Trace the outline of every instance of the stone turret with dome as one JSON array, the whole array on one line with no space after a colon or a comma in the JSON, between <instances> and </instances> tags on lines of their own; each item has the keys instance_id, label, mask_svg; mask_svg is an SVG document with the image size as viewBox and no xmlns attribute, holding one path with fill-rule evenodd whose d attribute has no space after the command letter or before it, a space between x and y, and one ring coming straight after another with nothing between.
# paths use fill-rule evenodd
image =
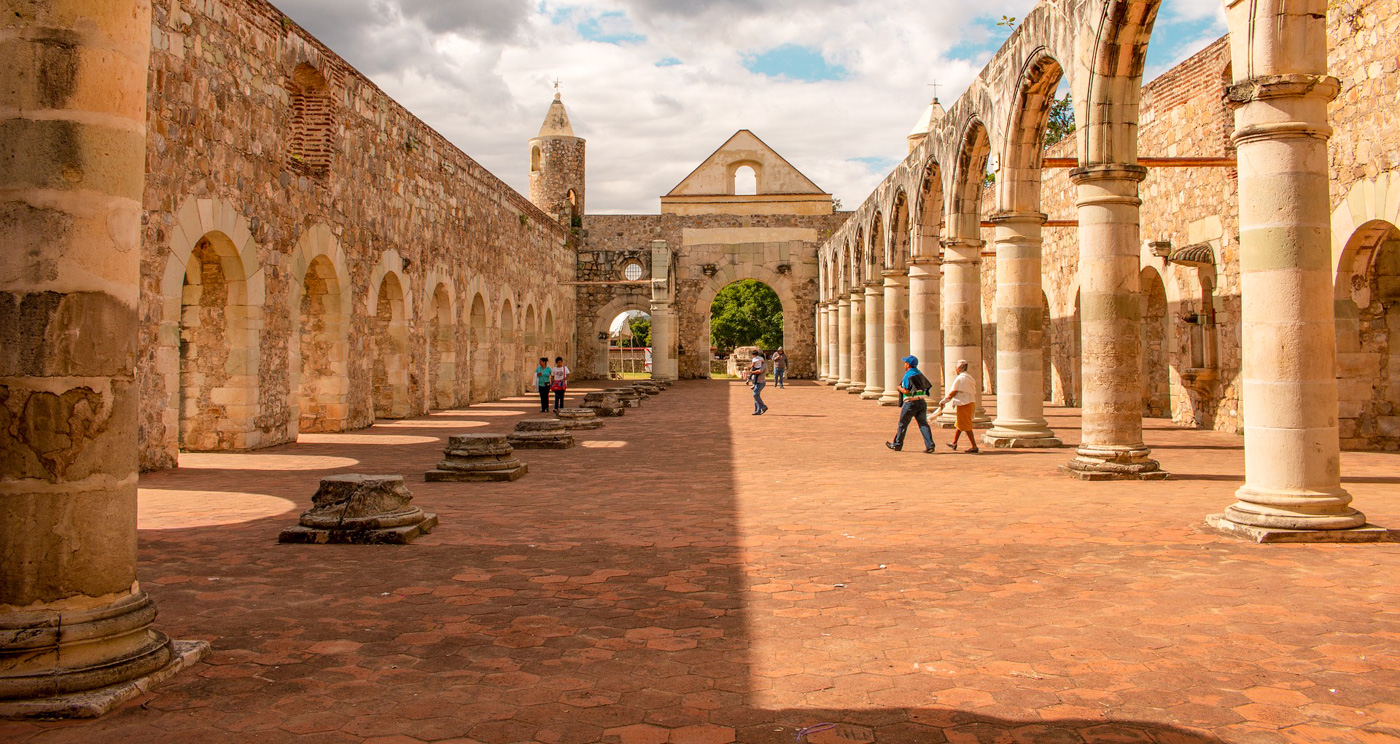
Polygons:
<instances>
[{"instance_id":1,"label":"stone turret with dome","mask_svg":"<svg viewBox=\"0 0 1400 744\"><path fill-rule=\"evenodd\" d=\"M946 113L936 96L922 114L907 137L909 152L913 152L927 137L929 133L944 117Z\"/></svg>"},{"instance_id":2,"label":"stone turret with dome","mask_svg":"<svg viewBox=\"0 0 1400 744\"><path fill-rule=\"evenodd\" d=\"M529 141L530 161L530 201L569 228L581 228L585 205L585 140L575 135L560 94L557 90L537 136Z\"/></svg>"}]
</instances>

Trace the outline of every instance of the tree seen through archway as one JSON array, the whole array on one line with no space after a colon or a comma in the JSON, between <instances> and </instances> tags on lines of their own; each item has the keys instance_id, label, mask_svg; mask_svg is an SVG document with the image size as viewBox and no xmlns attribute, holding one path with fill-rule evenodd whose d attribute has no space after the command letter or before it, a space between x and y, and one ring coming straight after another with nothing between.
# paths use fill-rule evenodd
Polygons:
<instances>
[{"instance_id":1,"label":"tree seen through archway","mask_svg":"<svg viewBox=\"0 0 1400 744\"><path fill-rule=\"evenodd\" d=\"M766 350L775 349L783 345L783 314L781 301L775 291L764 283L754 280L741 280L725 287L715 296L711 311L711 343L721 355L731 353L734 348L742 346L758 346Z\"/></svg>"}]
</instances>

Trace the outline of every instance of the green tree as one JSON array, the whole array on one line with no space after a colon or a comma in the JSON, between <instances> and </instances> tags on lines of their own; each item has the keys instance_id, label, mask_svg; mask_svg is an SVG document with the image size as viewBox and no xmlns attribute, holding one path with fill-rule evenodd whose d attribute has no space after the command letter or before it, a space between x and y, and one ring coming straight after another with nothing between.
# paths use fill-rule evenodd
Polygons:
<instances>
[{"instance_id":1,"label":"green tree","mask_svg":"<svg viewBox=\"0 0 1400 744\"><path fill-rule=\"evenodd\" d=\"M767 285L755 280L741 280L726 287L717 294L712 306L711 344L723 353L728 353L738 346L756 345L769 350L777 348L783 344L782 328L783 324L782 304L776 293Z\"/></svg>"},{"instance_id":2,"label":"green tree","mask_svg":"<svg viewBox=\"0 0 1400 744\"><path fill-rule=\"evenodd\" d=\"M637 315L629 318L629 324L632 335L630 346L635 347L647 347L651 345L651 320L648 316L642 315Z\"/></svg>"},{"instance_id":3,"label":"green tree","mask_svg":"<svg viewBox=\"0 0 1400 744\"><path fill-rule=\"evenodd\" d=\"M1073 105L1068 92L1062 99L1055 99L1051 106L1048 123L1045 134L1045 146L1049 146L1055 144L1076 131Z\"/></svg>"}]
</instances>

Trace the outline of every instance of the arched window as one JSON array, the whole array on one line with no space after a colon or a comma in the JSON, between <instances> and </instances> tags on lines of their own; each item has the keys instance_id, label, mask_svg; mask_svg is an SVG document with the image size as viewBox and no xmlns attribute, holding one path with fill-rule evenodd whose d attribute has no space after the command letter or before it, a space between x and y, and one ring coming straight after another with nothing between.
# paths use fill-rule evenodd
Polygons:
<instances>
[{"instance_id":1,"label":"arched window","mask_svg":"<svg viewBox=\"0 0 1400 744\"><path fill-rule=\"evenodd\" d=\"M539 173L541 170L541 151L539 146L536 145L531 148L531 155L530 164L531 173Z\"/></svg>"},{"instance_id":2,"label":"arched window","mask_svg":"<svg viewBox=\"0 0 1400 744\"><path fill-rule=\"evenodd\" d=\"M757 176L753 167L746 165L742 165L735 169L734 176L732 193L735 195L757 195Z\"/></svg>"}]
</instances>

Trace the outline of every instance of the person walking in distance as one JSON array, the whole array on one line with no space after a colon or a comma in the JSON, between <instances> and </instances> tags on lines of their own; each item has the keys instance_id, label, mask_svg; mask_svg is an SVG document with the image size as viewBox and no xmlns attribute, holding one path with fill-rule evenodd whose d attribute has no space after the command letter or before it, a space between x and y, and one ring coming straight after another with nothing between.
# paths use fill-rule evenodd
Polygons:
<instances>
[{"instance_id":1,"label":"person walking in distance","mask_svg":"<svg viewBox=\"0 0 1400 744\"><path fill-rule=\"evenodd\" d=\"M551 370L551 378L550 389L554 395L554 412L558 413L562 408L570 369L564 365L563 357L556 357L554 366Z\"/></svg>"},{"instance_id":2,"label":"person walking in distance","mask_svg":"<svg viewBox=\"0 0 1400 744\"><path fill-rule=\"evenodd\" d=\"M908 426L911 420L917 423L925 444L925 453L930 454L936 452L932 434L927 418L927 406L932 384L919 370L917 357L910 355L903 359L906 369L899 387L901 395L901 407L896 436L893 441L885 443L888 448L895 451L901 451Z\"/></svg>"},{"instance_id":3,"label":"person walking in distance","mask_svg":"<svg viewBox=\"0 0 1400 744\"><path fill-rule=\"evenodd\" d=\"M773 354L770 360L772 366L774 379L775 389L782 389L786 387L785 383L786 379L787 361L786 355L782 348L778 348Z\"/></svg>"},{"instance_id":4,"label":"person walking in distance","mask_svg":"<svg viewBox=\"0 0 1400 744\"><path fill-rule=\"evenodd\" d=\"M749 369L748 376L752 386L755 405L754 415L761 415L767 412L768 407L763 401L761 397L762 390L766 383L766 376L765 361L761 351L754 349L751 364Z\"/></svg>"},{"instance_id":5,"label":"person walking in distance","mask_svg":"<svg viewBox=\"0 0 1400 744\"><path fill-rule=\"evenodd\" d=\"M541 357L534 373L536 384L540 398L541 412L546 414L549 410L550 394L552 382L552 372L547 357Z\"/></svg>"},{"instance_id":6,"label":"person walking in distance","mask_svg":"<svg viewBox=\"0 0 1400 744\"><path fill-rule=\"evenodd\" d=\"M968 373L969 363L965 360L959 360L956 365L957 375L951 383L944 399L940 402L940 406L951 404L955 407L956 429L953 441L948 446L956 452L960 437L966 432L969 444L966 454L974 454L979 452L973 429L973 420L976 402L976 380Z\"/></svg>"}]
</instances>

